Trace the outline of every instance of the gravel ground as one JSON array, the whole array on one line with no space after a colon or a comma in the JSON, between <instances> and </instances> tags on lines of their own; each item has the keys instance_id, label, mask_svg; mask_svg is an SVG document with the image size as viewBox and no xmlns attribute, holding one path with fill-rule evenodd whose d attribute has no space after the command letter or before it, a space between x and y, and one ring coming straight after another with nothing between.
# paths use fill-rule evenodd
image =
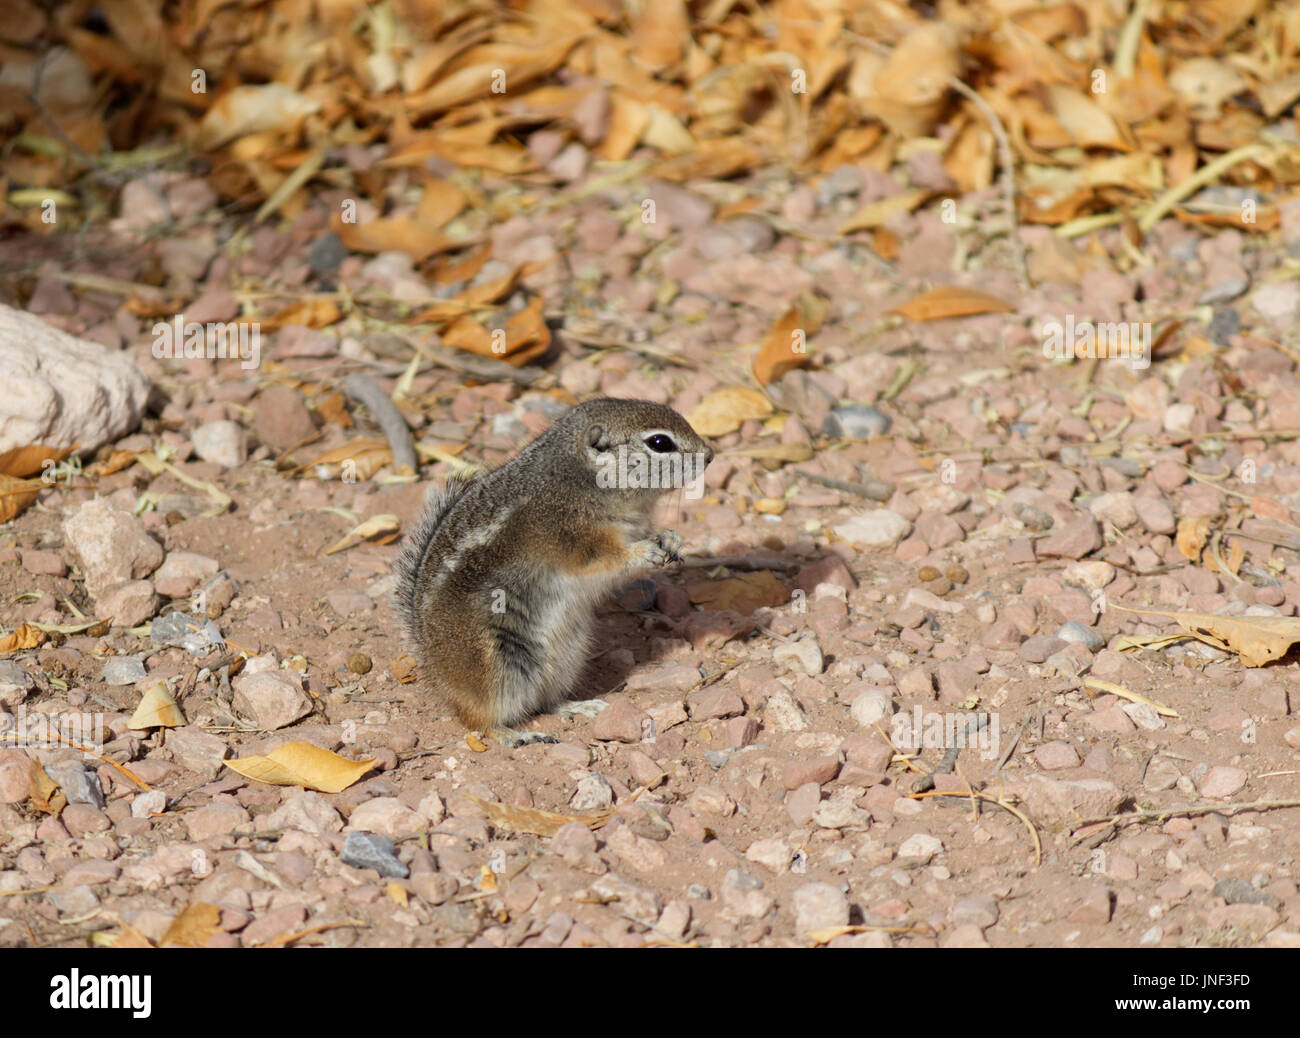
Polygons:
<instances>
[{"instance_id":1,"label":"gravel ground","mask_svg":"<svg viewBox=\"0 0 1300 1038\"><path fill-rule=\"evenodd\" d=\"M127 351L161 390L152 418L112 450L170 448L173 467L64 479L0 532L0 622L70 624L111 615L128 626L69 633L0 661L0 707L13 715L89 714L103 722L104 753L152 789L73 749L0 749L0 945L167 942L215 945L726 946L1292 946L1300 942L1299 808L1268 805L1300 796L1293 656L1259 667L1198 639L1144 643L1181 630L1162 610L1256 621L1295 616L1300 602L1300 394L1292 338L1300 291L1286 264L1300 240L1296 202L1273 239L1161 221L1138 252L1117 228L1074 243L1041 228L1007 229L997 190L957 200L954 223L929 210L893 216L888 238L832 233L858 207L934 176L918 159L909 185L851 167L808 184L769 174L738 184L617 182L499 222L480 284L531 261L514 302L544 296L559 355L514 379L474 378L437 366L417 374L406 393L416 439L495 466L548 424L560 406L599 394L650 399L716 418L718 390L747 386L754 348L791 307L825 312L808 340L813 362L767 387L775 408L717 436L703 496L667 498L663 517L686 541L686 562L628 585L600 612L600 649L574 698L608 702L594 717L545 715L529 726L559 741L510 749L468 736L412 678L390 603L394 542L325 553L362 519L392 514L408 526L448 461L426 465L418 482L320 479L308 461L376 428L363 412L345 429L330 398L347 372L366 371L390 392L411 354L373 326L290 327L263 336L261 364L154 358L149 327L111 294L70 290L58 270L106 271L129 281L159 270L188 297L187 320L233 320L239 293L350 289L426 305L433 291L403 253L349 256L328 233L325 209L227 243L225 225L183 220L164 238L134 239L130 220L88 240L91 258L62 255L59 238L31 242L41 272L23 288L28 308L53 324ZM375 766L341 793L246 779L222 762L305 741ZM1151 366L1044 357L1045 323L1126 322L1153 335ZM893 311L924 291L948 283L997 297L1008 311L914 323ZM130 628L178 609L207 614L227 648L161 647ZM127 728L144 690L165 681L186 722L164 730ZM30 765L36 753L69 802L57 816L32 800ZM1019 288L1009 233L1023 244L1033 288ZM213 498L192 481L210 483L234 501L227 513L205 516ZM641 221L643 198L656 198L656 223Z\"/></svg>"}]
</instances>

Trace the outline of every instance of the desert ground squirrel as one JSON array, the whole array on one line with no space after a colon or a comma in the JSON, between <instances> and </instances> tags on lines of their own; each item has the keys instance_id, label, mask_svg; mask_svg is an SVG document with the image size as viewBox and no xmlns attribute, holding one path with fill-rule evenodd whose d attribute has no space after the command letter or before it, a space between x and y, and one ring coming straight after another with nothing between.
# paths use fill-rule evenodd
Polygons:
<instances>
[{"instance_id":1,"label":"desert ground squirrel","mask_svg":"<svg viewBox=\"0 0 1300 1038\"><path fill-rule=\"evenodd\" d=\"M674 409L652 402L601 398L575 406L503 467L471 478L454 477L428 497L422 516L402 547L398 560L397 608L429 682L470 729L500 730L559 705L570 693L587 660L596 605L630 573L680 559L681 538L674 532L652 530L652 510L658 498L675 489L699 484L714 451Z\"/></svg>"}]
</instances>

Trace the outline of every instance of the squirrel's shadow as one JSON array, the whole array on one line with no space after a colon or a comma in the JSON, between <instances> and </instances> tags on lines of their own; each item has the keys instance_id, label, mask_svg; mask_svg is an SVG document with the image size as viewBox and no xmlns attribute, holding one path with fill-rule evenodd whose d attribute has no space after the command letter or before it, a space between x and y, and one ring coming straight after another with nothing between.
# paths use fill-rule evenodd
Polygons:
<instances>
[{"instance_id":1,"label":"squirrel's shadow","mask_svg":"<svg viewBox=\"0 0 1300 1038\"><path fill-rule=\"evenodd\" d=\"M692 646L690 656L706 659L723 651L728 642L747 640L763 628L756 607L738 610L691 606L684 615L670 616L656 608L662 594L685 594L686 582L705 579L697 558L691 570L667 571L637 578L618 588L597 610L592 652L569 696L571 702L601 698L622 692L630 675L671 657L672 644L684 641ZM794 573L823 560L819 558L791 557L764 548L736 545L739 550L735 555L707 559L727 568L731 576L769 570L793 597L806 594L795 585ZM793 605L793 598L774 608L802 612Z\"/></svg>"}]
</instances>

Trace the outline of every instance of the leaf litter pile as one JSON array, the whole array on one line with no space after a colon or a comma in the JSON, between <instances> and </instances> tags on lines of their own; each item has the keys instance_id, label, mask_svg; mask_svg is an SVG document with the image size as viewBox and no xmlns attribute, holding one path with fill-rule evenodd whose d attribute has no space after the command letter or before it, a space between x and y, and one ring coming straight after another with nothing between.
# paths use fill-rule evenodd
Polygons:
<instances>
[{"instance_id":1,"label":"leaf litter pile","mask_svg":"<svg viewBox=\"0 0 1300 1038\"><path fill-rule=\"evenodd\" d=\"M816 3L397 2L19 3L0 29L0 302L129 357L157 391L131 431L108 442L0 439L0 943L133 947L308 944L651 945L1300 944L1296 875L1300 729L1290 721L1300 636L1300 390L1295 329L1300 311L1300 12L1289 4L1136 2ZM602 638L579 694L611 705L533 724L561 741L510 750L443 717L393 630L391 558L429 483L501 463L572 403L602 393L671 403L719 447L701 494L669 501L686 562L627 585L601 614ZM99 496L115 507L116 552L76 520ZM255 333L253 352L212 354L212 326ZM196 349L162 350L159 330L194 326Z\"/></svg>"}]
</instances>

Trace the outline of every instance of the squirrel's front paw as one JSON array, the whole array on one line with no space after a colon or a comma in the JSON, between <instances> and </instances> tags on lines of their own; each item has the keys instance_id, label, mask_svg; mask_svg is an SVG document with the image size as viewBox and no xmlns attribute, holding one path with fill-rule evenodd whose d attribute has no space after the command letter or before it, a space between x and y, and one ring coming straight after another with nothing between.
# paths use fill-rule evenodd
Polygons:
<instances>
[{"instance_id":1,"label":"squirrel's front paw","mask_svg":"<svg viewBox=\"0 0 1300 1038\"><path fill-rule=\"evenodd\" d=\"M657 532L645 540L638 542L633 546L637 549L636 565L655 567L664 565L669 562L681 561L682 538L674 531L666 530Z\"/></svg>"}]
</instances>

